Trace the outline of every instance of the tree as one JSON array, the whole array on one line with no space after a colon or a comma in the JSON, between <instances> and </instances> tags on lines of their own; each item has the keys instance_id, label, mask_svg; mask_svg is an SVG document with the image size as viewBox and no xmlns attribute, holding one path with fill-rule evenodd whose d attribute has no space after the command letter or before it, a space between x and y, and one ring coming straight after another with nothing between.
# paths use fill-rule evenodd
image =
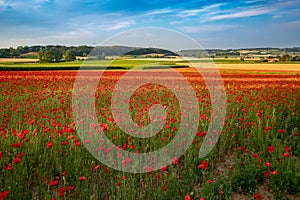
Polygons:
<instances>
[{"instance_id":1,"label":"tree","mask_svg":"<svg viewBox=\"0 0 300 200\"><path fill-rule=\"evenodd\" d=\"M73 53L72 51L68 50L66 50L64 54L64 56L63 56L66 61L73 61L77 58L76 57Z\"/></svg>"},{"instance_id":2,"label":"tree","mask_svg":"<svg viewBox=\"0 0 300 200\"><path fill-rule=\"evenodd\" d=\"M39 62L44 63L59 62L61 60L62 56L59 52L56 52L52 50L44 49L46 50L41 50L38 52L38 56Z\"/></svg>"},{"instance_id":3,"label":"tree","mask_svg":"<svg viewBox=\"0 0 300 200\"><path fill-rule=\"evenodd\" d=\"M290 61L291 59L291 57L287 54L283 55L282 56L279 60L282 61Z\"/></svg>"}]
</instances>

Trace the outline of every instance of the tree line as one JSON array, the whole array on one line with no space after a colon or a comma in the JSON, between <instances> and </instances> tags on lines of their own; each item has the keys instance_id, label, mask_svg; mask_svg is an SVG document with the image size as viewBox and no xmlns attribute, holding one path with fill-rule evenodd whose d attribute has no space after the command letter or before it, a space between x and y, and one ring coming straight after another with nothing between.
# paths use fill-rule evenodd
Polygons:
<instances>
[{"instance_id":1,"label":"tree line","mask_svg":"<svg viewBox=\"0 0 300 200\"><path fill-rule=\"evenodd\" d=\"M59 54L62 58L67 52L69 52L75 56L86 56L91 52L94 47L90 46L83 45L81 46L72 46L70 47L58 45L50 45L44 46L38 45L36 46L19 46L16 48L4 48L0 49L0 57L5 58L22 58L27 57L23 55L29 53L37 53L41 52L43 54L45 53L55 57L56 57L57 59Z\"/></svg>"}]
</instances>

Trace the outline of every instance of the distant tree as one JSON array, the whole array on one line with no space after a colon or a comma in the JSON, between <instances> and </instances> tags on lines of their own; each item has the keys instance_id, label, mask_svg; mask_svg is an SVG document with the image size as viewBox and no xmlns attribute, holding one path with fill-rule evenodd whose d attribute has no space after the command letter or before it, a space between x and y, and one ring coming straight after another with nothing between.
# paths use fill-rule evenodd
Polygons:
<instances>
[{"instance_id":1,"label":"distant tree","mask_svg":"<svg viewBox=\"0 0 300 200\"><path fill-rule=\"evenodd\" d=\"M240 57L240 61L245 61L244 57Z\"/></svg>"},{"instance_id":2,"label":"distant tree","mask_svg":"<svg viewBox=\"0 0 300 200\"><path fill-rule=\"evenodd\" d=\"M66 61L73 61L77 58L76 57L72 51L68 50L65 51L63 56Z\"/></svg>"},{"instance_id":3,"label":"distant tree","mask_svg":"<svg viewBox=\"0 0 300 200\"><path fill-rule=\"evenodd\" d=\"M97 57L98 60L105 60L105 52L102 52L100 56L99 54Z\"/></svg>"},{"instance_id":4,"label":"distant tree","mask_svg":"<svg viewBox=\"0 0 300 200\"><path fill-rule=\"evenodd\" d=\"M44 63L58 62L61 61L62 55L61 53L51 50L45 49L46 50L41 50L38 52L38 56L39 62Z\"/></svg>"},{"instance_id":5,"label":"distant tree","mask_svg":"<svg viewBox=\"0 0 300 200\"><path fill-rule=\"evenodd\" d=\"M286 62L291 60L291 59L290 55L286 54L282 55L279 59L281 61Z\"/></svg>"}]
</instances>

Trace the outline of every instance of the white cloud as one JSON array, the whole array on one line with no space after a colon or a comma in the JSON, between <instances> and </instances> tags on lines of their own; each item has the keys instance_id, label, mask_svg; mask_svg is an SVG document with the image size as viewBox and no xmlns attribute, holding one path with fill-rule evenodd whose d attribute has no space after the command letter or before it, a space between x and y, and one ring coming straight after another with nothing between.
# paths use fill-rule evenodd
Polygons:
<instances>
[{"instance_id":1,"label":"white cloud","mask_svg":"<svg viewBox=\"0 0 300 200\"><path fill-rule=\"evenodd\" d=\"M145 15L147 16L148 15L157 15L168 14L173 13L177 11L176 9L159 9L157 10L152 10L143 14Z\"/></svg>"},{"instance_id":2,"label":"white cloud","mask_svg":"<svg viewBox=\"0 0 300 200\"><path fill-rule=\"evenodd\" d=\"M135 21L133 20L129 20L127 21L123 21L114 23L114 22L100 26L103 30L108 31L112 31L121 29L126 28L130 26L135 24Z\"/></svg>"},{"instance_id":3,"label":"white cloud","mask_svg":"<svg viewBox=\"0 0 300 200\"><path fill-rule=\"evenodd\" d=\"M205 20L208 21L213 21L226 19L230 19L241 18L248 17L257 16L270 13L274 11L275 11L275 9L269 8L252 8L252 9L241 11L237 11L239 12L225 14L217 15L209 17Z\"/></svg>"},{"instance_id":4,"label":"white cloud","mask_svg":"<svg viewBox=\"0 0 300 200\"><path fill-rule=\"evenodd\" d=\"M189 17L196 16L202 13L204 13L215 10L222 6L222 5L226 5L226 3L221 3L217 4L214 4L200 8L201 9L192 9L182 10L177 13L177 16L183 18Z\"/></svg>"},{"instance_id":5,"label":"white cloud","mask_svg":"<svg viewBox=\"0 0 300 200\"><path fill-rule=\"evenodd\" d=\"M238 25L200 25L198 26L186 26L182 27L182 30L189 33L193 33L208 32L214 32L228 30L239 27Z\"/></svg>"}]
</instances>

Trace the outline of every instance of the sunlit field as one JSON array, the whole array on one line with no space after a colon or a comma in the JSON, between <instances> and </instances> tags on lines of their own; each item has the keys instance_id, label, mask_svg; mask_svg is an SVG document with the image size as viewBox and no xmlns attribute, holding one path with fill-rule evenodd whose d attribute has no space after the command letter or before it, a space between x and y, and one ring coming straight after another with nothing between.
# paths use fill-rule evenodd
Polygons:
<instances>
[{"instance_id":1,"label":"sunlit field","mask_svg":"<svg viewBox=\"0 0 300 200\"><path fill-rule=\"evenodd\" d=\"M300 138L299 134L300 124L300 70L291 66L285 69L273 68L268 67L263 69L251 68L240 68L235 70L225 65L220 67L227 97L227 113L224 127L217 145L207 157L199 159L198 153L210 122L211 109L209 92L201 76L193 68L177 69L189 82L193 88L199 101L200 117L198 128L193 143L183 156L173 158L171 164L155 171L138 174L121 172L106 166L93 157L84 146L90 142L80 140L74 122L72 108L72 93L77 71L0 71L0 199L146 199L300 199ZM98 120L107 137L120 148L127 151L139 153L162 148L172 140L176 134L180 123L180 111L178 101L172 91L164 87L148 84L136 90L129 103L133 121L142 126L149 124L148 108L154 104L160 103L166 108L167 118L163 130L151 138L139 139L129 136L118 127L111 113L111 94L115 85L126 71L105 71L101 79L96 95L96 108ZM98 151L107 151L99 145ZM94 71L89 71L91 78Z\"/></svg>"}]
</instances>

